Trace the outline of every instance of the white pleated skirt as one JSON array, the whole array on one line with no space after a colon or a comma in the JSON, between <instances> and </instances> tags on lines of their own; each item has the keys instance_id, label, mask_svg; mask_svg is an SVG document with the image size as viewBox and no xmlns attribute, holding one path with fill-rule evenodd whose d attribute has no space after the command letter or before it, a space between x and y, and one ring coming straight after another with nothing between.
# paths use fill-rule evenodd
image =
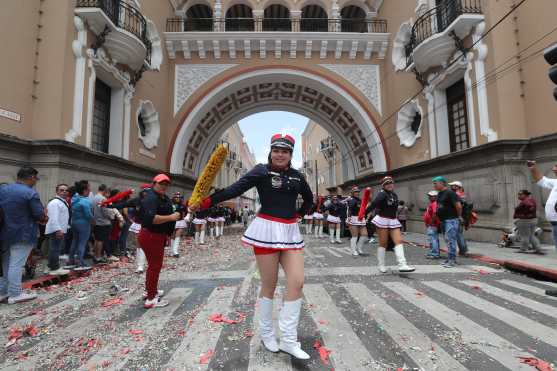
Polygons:
<instances>
[{"instance_id":1,"label":"white pleated skirt","mask_svg":"<svg viewBox=\"0 0 557 371\"><path fill-rule=\"evenodd\" d=\"M341 221L340 217L329 215L327 217L327 221L330 223L338 224L342 222Z\"/></svg>"},{"instance_id":2,"label":"white pleated skirt","mask_svg":"<svg viewBox=\"0 0 557 371\"><path fill-rule=\"evenodd\" d=\"M175 225L175 229L183 229L187 228L187 224L185 220L183 219L179 220L178 220Z\"/></svg>"},{"instance_id":3,"label":"white pleated skirt","mask_svg":"<svg viewBox=\"0 0 557 371\"><path fill-rule=\"evenodd\" d=\"M208 222L213 223L217 222L217 218L209 217L207 219Z\"/></svg>"},{"instance_id":4,"label":"white pleated skirt","mask_svg":"<svg viewBox=\"0 0 557 371\"><path fill-rule=\"evenodd\" d=\"M281 222L278 218L269 219L270 217L258 215L251 223L245 232L241 240L243 244L251 247L267 249L287 250L300 249L304 248L304 241L300 233L298 225L296 221Z\"/></svg>"},{"instance_id":5,"label":"white pleated skirt","mask_svg":"<svg viewBox=\"0 0 557 371\"><path fill-rule=\"evenodd\" d=\"M207 223L207 220L205 219L194 218L192 222L194 223L192 224L203 225Z\"/></svg>"},{"instance_id":6,"label":"white pleated skirt","mask_svg":"<svg viewBox=\"0 0 557 371\"><path fill-rule=\"evenodd\" d=\"M378 228L390 229L394 229L401 228L402 226L399 221L398 219L394 219L382 217L378 215L377 215L372 219L372 223Z\"/></svg>"},{"instance_id":7,"label":"white pleated skirt","mask_svg":"<svg viewBox=\"0 0 557 371\"><path fill-rule=\"evenodd\" d=\"M365 218L360 220L359 221L358 216L350 216L347 221L347 224L355 226L365 226L366 224L366 222Z\"/></svg>"},{"instance_id":8,"label":"white pleated skirt","mask_svg":"<svg viewBox=\"0 0 557 371\"><path fill-rule=\"evenodd\" d=\"M313 218L318 220L322 220L323 218L323 214L315 212L313 215Z\"/></svg>"},{"instance_id":9,"label":"white pleated skirt","mask_svg":"<svg viewBox=\"0 0 557 371\"><path fill-rule=\"evenodd\" d=\"M129 232L137 234L141 233L140 232L142 227L141 226L139 223L132 223L129 229Z\"/></svg>"},{"instance_id":10,"label":"white pleated skirt","mask_svg":"<svg viewBox=\"0 0 557 371\"><path fill-rule=\"evenodd\" d=\"M313 215L304 215L303 218L305 220L313 220Z\"/></svg>"}]
</instances>

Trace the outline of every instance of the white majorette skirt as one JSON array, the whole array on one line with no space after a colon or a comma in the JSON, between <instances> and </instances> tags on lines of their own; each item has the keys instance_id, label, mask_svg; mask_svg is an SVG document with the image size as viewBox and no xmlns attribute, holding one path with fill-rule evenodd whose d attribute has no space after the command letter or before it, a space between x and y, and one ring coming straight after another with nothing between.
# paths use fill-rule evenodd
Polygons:
<instances>
[{"instance_id":1,"label":"white majorette skirt","mask_svg":"<svg viewBox=\"0 0 557 371\"><path fill-rule=\"evenodd\" d=\"M347 224L355 226L364 226L366 225L366 221L365 218L360 220L359 218L358 220L358 216L349 216L351 217L347 220Z\"/></svg>"},{"instance_id":2,"label":"white majorette skirt","mask_svg":"<svg viewBox=\"0 0 557 371\"><path fill-rule=\"evenodd\" d=\"M178 220L175 225L175 229L183 229L187 228L187 224L185 220L183 219L179 220Z\"/></svg>"},{"instance_id":3,"label":"white majorette skirt","mask_svg":"<svg viewBox=\"0 0 557 371\"><path fill-rule=\"evenodd\" d=\"M327 221L330 223L338 224L342 222L341 221L340 217L329 215L327 217Z\"/></svg>"},{"instance_id":4,"label":"white majorette skirt","mask_svg":"<svg viewBox=\"0 0 557 371\"><path fill-rule=\"evenodd\" d=\"M216 220L218 222L224 222L226 221L225 218L226 217L217 217Z\"/></svg>"},{"instance_id":5,"label":"white majorette skirt","mask_svg":"<svg viewBox=\"0 0 557 371\"><path fill-rule=\"evenodd\" d=\"M217 218L208 217L207 220L209 222L213 223L217 222Z\"/></svg>"},{"instance_id":6,"label":"white majorette skirt","mask_svg":"<svg viewBox=\"0 0 557 371\"><path fill-rule=\"evenodd\" d=\"M321 220L323 219L323 214L316 212L314 212L313 217L314 219Z\"/></svg>"},{"instance_id":7,"label":"white majorette skirt","mask_svg":"<svg viewBox=\"0 0 557 371\"><path fill-rule=\"evenodd\" d=\"M300 233L297 218L289 219L278 218L263 214L258 214L248 227L241 239L243 244L251 247L267 249L287 250L300 249L304 248L304 241Z\"/></svg>"},{"instance_id":8,"label":"white majorette skirt","mask_svg":"<svg viewBox=\"0 0 557 371\"><path fill-rule=\"evenodd\" d=\"M135 223L132 223L129 229L129 232L137 234L141 231L141 227L142 228L140 224L133 222Z\"/></svg>"},{"instance_id":9,"label":"white majorette skirt","mask_svg":"<svg viewBox=\"0 0 557 371\"><path fill-rule=\"evenodd\" d=\"M372 223L378 228L390 229L394 229L401 228L402 226L397 218L394 219L382 217L378 215L377 215L372 219Z\"/></svg>"},{"instance_id":10,"label":"white majorette skirt","mask_svg":"<svg viewBox=\"0 0 557 371\"><path fill-rule=\"evenodd\" d=\"M207 220L206 219L202 219L194 218L192 222L193 222L193 224L201 225L205 225L207 222Z\"/></svg>"},{"instance_id":11,"label":"white majorette skirt","mask_svg":"<svg viewBox=\"0 0 557 371\"><path fill-rule=\"evenodd\" d=\"M313 215L304 215L303 219L306 220L313 220Z\"/></svg>"}]
</instances>

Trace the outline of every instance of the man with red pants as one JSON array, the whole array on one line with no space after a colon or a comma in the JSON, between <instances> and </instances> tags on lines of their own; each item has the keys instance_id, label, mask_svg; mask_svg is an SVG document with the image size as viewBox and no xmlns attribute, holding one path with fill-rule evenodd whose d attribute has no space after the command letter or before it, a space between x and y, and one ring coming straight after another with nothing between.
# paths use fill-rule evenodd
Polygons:
<instances>
[{"instance_id":1,"label":"man with red pants","mask_svg":"<svg viewBox=\"0 0 557 371\"><path fill-rule=\"evenodd\" d=\"M163 291L158 289L158 283L160 271L163 263L165 243L167 239L173 232L175 228L175 222L182 218L181 212L174 212L171 199L166 195L166 191L170 183L170 178L164 174L159 174L153 178L153 184L152 188L147 190L145 196L140 200L139 219L142 227L138 237L138 242L146 257L148 265L146 273L146 290L144 307L147 309L167 306L169 302L159 299L163 296Z\"/></svg>"}]
</instances>

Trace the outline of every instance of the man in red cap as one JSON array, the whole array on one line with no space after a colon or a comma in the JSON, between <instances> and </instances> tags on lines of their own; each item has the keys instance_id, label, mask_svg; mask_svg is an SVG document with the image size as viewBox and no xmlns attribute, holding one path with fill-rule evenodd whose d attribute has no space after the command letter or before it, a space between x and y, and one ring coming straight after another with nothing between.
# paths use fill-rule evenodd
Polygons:
<instances>
[{"instance_id":1,"label":"man in red cap","mask_svg":"<svg viewBox=\"0 0 557 371\"><path fill-rule=\"evenodd\" d=\"M153 179L153 184L151 189L146 190L145 195L140 201L139 214L139 220L142 227L138 237L138 242L146 257L148 265L146 275L146 290L144 307L148 309L156 307L164 307L169 303L159 299L163 294L162 290L158 290L158 283L160 271L163 263L165 242L175 229L175 222L182 218L181 212L174 212L172 202L166 194L166 190L170 184L170 178L164 174L158 174Z\"/></svg>"}]
</instances>

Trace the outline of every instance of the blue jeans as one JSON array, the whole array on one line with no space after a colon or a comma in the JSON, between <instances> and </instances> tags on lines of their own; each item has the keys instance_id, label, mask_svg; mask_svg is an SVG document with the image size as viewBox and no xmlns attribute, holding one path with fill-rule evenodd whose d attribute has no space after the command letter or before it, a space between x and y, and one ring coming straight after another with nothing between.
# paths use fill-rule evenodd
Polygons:
<instances>
[{"instance_id":1,"label":"blue jeans","mask_svg":"<svg viewBox=\"0 0 557 371\"><path fill-rule=\"evenodd\" d=\"M72 244L70 250L69 258L71 263L76 263L76 256L77 258L77 263L81 266L85 266L84 258L85 252L87 245L91 232L91 224L84 224L78 223L72 225L72 234L73 232Z\"/></svg>"},{"instance_id":2,"label":"blue jeans","mask_svg":"<svg viewBox=\"0 0 557 371\"><path fill-rule=\"evenodd\" d=\"M126 223L123 227L120 234L118 242L119 249L120 255L126 255L128 250L127 247L127 239L129 231L130 224Z\"/></svg>"},{"instance_id":3,"label":"blue jeans","mask_svg":"<svg viewBox=\"0 0 557 371\"><path fill-rule=\"evenodd\" d=\"M8 294L9 297L16 297L20 295L22 290L21 286L22 276L22 270L30 253L34 247L34 243L15 243L8 246L4 246L4 250L2 252L2 269L3 275L0 279L0 295L4 295Z\"/></svg>"},{"instance_id":4,"label":"blue jeans","mask_svg":"<svg viewBox=\"0 0 557 371\"><path fill-rule=\"evenodd\" d=\"M443 225L444 235L448 250L448 260L452 260L452 261L456 260L457 241L459 228L460 228L460 219L449 219L443 221Z\"/></svg>"},{"instance_id":5,"label":"blue jeans","mask_svg":"<svg viewBox=\"0 0 557 371\"><path fill-rule=\"evenodd\" d=\"M554 243L557 249L557 222L551 222L551 223L553 230L553 237Z\"/></svg>"},{"instance_id":6,"label":"blue jeans","mask_svg":"<svg viewBox=\"0 0 557 371\"><path fill-rule=\"evenodd\" d=\"M59 262L59 258L62 247L66 240L62 239L57 239L55 233L48 235L49 241L48 264L49 269L56 270L60 268Z\"/></svg>"},{"instance_id":7,"label":"blue jeans","mask_svg":"<svg viewBox=\"0 0 557 371\"><path fill-rule=\"evenodd\" d=\"M468 249L467 244L464 237L464 225L461 223L459 223L459 227L457 237L457 242L459 253L459 254L463 255L467 253Z\"/></svg>"},{"instance_id":8,"label":"blue jeans","mask_svg":"<svg viewBox=\"0 0 557 371\"><path fill-rule=\"evenodd\" d=\"M431 249L428 255L433 256L439 256L440 254L440 247L438 233L438 228L433 226L428 226L426 231Z\"/></svg>"}]
</instances>

